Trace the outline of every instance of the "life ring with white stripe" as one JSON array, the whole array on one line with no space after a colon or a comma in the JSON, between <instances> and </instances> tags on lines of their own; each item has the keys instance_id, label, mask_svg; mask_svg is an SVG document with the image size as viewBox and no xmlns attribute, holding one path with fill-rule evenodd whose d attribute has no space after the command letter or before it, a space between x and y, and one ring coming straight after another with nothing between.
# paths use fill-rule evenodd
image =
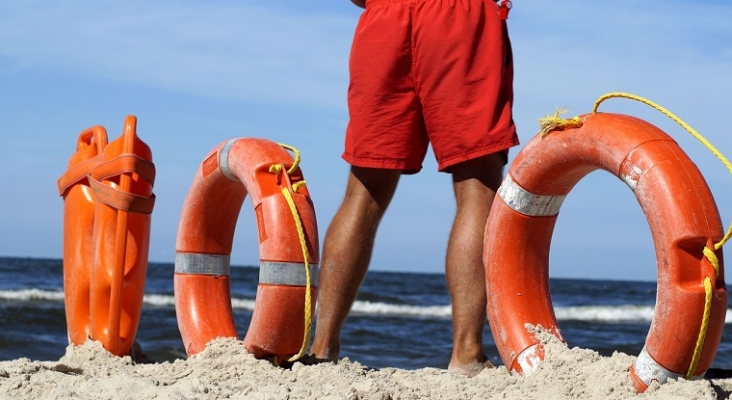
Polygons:
<instances>
[{"instance_id":1,"label":"life ring with white stripe","mask_svg":"<svg viewBox=\"0 0 732 400\"><path fill-rule=\"evenodd\" d=\"M549 288L549 253L552 234L563 199L579 181L590 172L603 169L620 178L634 193L645 215L653 237L657 263L658 289L654 317L644 346L631 368L631 377L637 390L643 392L653 380L663 383L670 378L700 378L709 369L721 339L727 305L727 292L724 280L721 249L715 251L713 244L724 236L721 220L711 192L697 167L669 135L654 126L634 117L605 113L582 115L580 127L552 131L547 136L536 135L516 156L494 202L487 222L484 252L487 292L487 312L493 337L504 364L514 373L521 375L531 372L543 359L543 349L538 340L524 328L526 324L543 327L562 339L553 308Z\"/></svg>"},{"instance_id":2,"label":"life ring with white stripe","mask_svg":"<svg viewBox=\"0 0 732 400\"><path fill-rule=\"evenodd\" d=\"M314 208L299 166L299 156L294 159L281 144L258 138L237 138L225 142L214 148L200 165L184 204L177 238L174 283L174 291L178 325L187 354L192 355L201 352L209 341L219 337L238 337L231 304L230 283L230 259L236 222L245 197L249 194L256 217L259 236L260 273L252 319L244 341L245 348L259 358L275 358L278 362L303 355L309 341L310 319L314 311L318 276L318 234Z\"/></svg>"}]
</instances>

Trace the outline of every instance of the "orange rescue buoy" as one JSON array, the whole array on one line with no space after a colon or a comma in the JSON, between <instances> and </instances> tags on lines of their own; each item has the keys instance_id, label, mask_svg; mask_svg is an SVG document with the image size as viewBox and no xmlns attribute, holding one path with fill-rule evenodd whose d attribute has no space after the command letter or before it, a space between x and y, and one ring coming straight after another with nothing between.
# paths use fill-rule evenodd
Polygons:
<instances>
[{"instance_id":1,"label":"orange rescue buoy","mask_svg":"<svg viewBox=\"0 0 732 400\"><path fill-rule=\"evenodd\" d=\"M67 171L58 181L59 191L64 200L64 220L63 237L64 249L63 262L66 322L68 327L69 342L78 345L91 336L89 308L89 292L92 258L94 253L91 249L95 202L87 177L94 167L98 165L101 159L100 155L108 143L107 131L99 125L81 132L79 136L75 153L70 158Z\"/></svg>"},{"instance_id":2,"label":"orange rescue buoy","mask_svg":"<svg viewBox=\"0 0 732 400\"><path fill-rule=\"evenodd\" d=\"M315 305L319 245L315 212L298 164L282 146L269 140L254 138L237 138L222 143L209 153L198 170L184 204L177 237L174 285L177 320L187 355L193 355L202 351L208 342L218 337L238 337L232 312L229 275L230 259L236 222L246 195L250 194L257 221L259 237L260 275L252 319L244 341L245 348L259 358L276 356L279 361L291 356L302 356L309 340L310 320Z\"/></svg>"},{"instance_id":3,"label":"orange rescue buoy","mask_svg":"<svg viewBox=\"0 0 732 400\"><path fill-rule=\"evenodd\" d=\"M58 181L59 192L64 197L64 286L67 327L70 343L80 345L88 338L100 341L109 352L120 356L129 354L135 339L141 312L149 246L150 216L154 203L152 188L156 176L150 148L136 136L136 117L127 116L121 137L109 144L104 127L97 126L84 131L79 136L76 153L72 155L67 172Z\"/></svg>"},{"instance_id":4,"label":"orange rescue buoy","mask_svg":"<svg viewBox=\"0 0 732 400\"><path fill-rule=\"evenodd\" d=\"M712 247L724 234L716 205L705 180L696 166L669 136L651 124L629 116L605 113L581 116L581 127L554 131L548 135L535 137L517 154L493 204L487 223L484 251L488 303L487 311L494 340L504 363L514 373L525 374L534 369L543 358L543 351L537 339L526 330L525 324L540 326L562 338L553 309L549 288L549 251L552 234L562 201L574 186L588 173L600 169L610 172L626 183L634 193L647 219L653 238L658 268L658 291L655 313L644 347L631 368L631 377L638 391L644 391L653 380L663 383L669 378L697 378L703 376L711 364L721 339L727 305L727 292L723 276L722 251ZM705 253L719 263L717 270ZM708 323L704 322L705 307L708 311Z\"/></svg>"}]
</instances>

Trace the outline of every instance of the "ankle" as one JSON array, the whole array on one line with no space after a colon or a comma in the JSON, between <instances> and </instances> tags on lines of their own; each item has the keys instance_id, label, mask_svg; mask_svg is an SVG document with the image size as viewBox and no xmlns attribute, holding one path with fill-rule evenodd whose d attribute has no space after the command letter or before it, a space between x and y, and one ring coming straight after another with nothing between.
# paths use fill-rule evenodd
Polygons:
<instances>
[{"instance_id":1,"label":"ankle","mask_svg":"<svg viewBox=\"0 0 732 400\"><path fill-rule=\"evenodd\" d=\"M328 361L337 362L338 360L340 349L340 343L327 343L319 341L318 342L317 337L312 344L310 353L320 360L326 360Z\"/></svg>"}]
</instances>

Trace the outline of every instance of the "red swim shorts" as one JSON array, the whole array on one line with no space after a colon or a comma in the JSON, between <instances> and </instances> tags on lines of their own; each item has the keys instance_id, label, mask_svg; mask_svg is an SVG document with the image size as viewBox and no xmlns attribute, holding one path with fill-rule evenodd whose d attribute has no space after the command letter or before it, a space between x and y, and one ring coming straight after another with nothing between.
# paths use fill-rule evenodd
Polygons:
<instances>
[{"instance_id":1,"label":"red swim shorts","mask_svg":"<svg viewBox=\"0 0 732 400\"><path fill-rule=\"evenodd\" d=\"M433 149L440 171L447 171L455 164L496 152L503 152L519 143L512 116L513 84L513 68L511 48L505 22L501 19L499 6L493 0L367 0L366 8L361 16L355 33L349 62L350 76L348 99L350 119L346 134L344 160L354 166L403 170L406 174L420 171L429 143Z\"/></svg>"}]
</instances>

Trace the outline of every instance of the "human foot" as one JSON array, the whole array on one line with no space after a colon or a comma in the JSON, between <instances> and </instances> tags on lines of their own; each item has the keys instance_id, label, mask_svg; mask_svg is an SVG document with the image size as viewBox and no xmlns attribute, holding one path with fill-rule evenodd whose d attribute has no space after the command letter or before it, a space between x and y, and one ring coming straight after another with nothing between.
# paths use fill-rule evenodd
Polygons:
<instances>
[{"instance_id":1,"label":"human foot","mask_svg":"<svg viewBox=\"0 0 732 400\"><path fill-rule=\"evenodd\" d=\"M448 371L459 374L467 376L469 378L473 377L479 374L483 369L487 368L491 368L495 367L493 363L486 357L483 362L475 361L464 363L460 363L451 361L448 367Z\"/></svg>"},{"instance_id":2,"label":"human foot","mask_svg":"<svg viewBox=\"0 0 732 400\"><path fill-rule=\"evenodd\" d=\"M308 354L296 361L306 365L314 365L324 363L330 363L337 364L337 360L333 360L326 358L319 358L314 354Z\"/></svg>"}]
</instances>

